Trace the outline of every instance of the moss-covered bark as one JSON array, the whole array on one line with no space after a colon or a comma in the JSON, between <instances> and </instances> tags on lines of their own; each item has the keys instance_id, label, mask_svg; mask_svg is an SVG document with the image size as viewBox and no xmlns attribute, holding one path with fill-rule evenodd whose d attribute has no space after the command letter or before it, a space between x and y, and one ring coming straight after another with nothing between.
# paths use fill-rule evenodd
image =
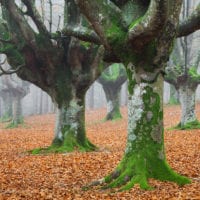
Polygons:
<instances>
[{"instance_id":1,"label":"moss-covered bark","mask_svg":"<svg viewBox=\"0 0 200 200\"><path fill-rule=\"evenodd\" d=\"M145 82L136 83L133 89L132 93L129 97L128 110L128 131L127 144L124 156L114 172L100 181L106 183L105 188L109 188L118 187L122 190L126 190L132 188L135 184L139 184L142 189L151 189L148 183L148 178L154 178L163 181L171 181L175 182L180 185L190 183L189 179L174 172L167 163L164 149L163 122L163 107L162 103L163 87L163 78L159 77L157 81L153 83L149 83Z\"/></svg>"},{"instance_id":2,"label":"moss-covered bark","mask_svg":"<svg viewBox=\"0 0 200 200\"><path fill-rule=\"evenodd\" d=\"M67 102L57 110L56 127L55 132L55 136L52 145L49 149L53 151L63 152L67 152L75 150L85 151L89 151L94 150L97 148L86 138L85 121L85 109L84 96L81 97L83 98L74 98L74 97L68 102Z\"/></svg>"},{"instance_id":3,"label":"moss-covered bark","mask_svg":"<svg viewBox=\"0 0 200 200\"><path fill-rule=\"evenodd\" d=\"M79 151L92 151L98 148L90 142L88 138L87 140L85 126L85 110L84 95L82 96L81 94L81 97L73 96L67 101L65 100L62 105L61 105L57 108L56 119L55 135L51 145L49 147L45 148L39 148L32 150L33 155L34 154L45 153L58 153L71 152L76 150Z\"/></svg>"}]
</instances>

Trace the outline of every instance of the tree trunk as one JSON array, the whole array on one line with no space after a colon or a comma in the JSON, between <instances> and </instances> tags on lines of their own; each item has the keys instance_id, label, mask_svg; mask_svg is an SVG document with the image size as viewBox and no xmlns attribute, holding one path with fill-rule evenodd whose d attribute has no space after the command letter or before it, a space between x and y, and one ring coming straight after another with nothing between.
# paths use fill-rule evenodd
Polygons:
<instances>
[{"instance_id":1,"label":"tree trunk","mask_svg":"<svg viewBox=\"0 0 200 200\"><path fill-rule=\"evenodd\" d=\"M164 149L163 124L163 104L162 100L163 94L163 78L159 76L156 82L152 83L142 82L141 80L133 85L133 80L129 80L129 86L131 83L131 91L129 88L128 117L128 135L127 144L124 156L117 168L112 174L105 178L105 182L109 182L108 187L116 187L124 185L121 189L124 190L132 188L134 184L139 184L141 188L145 189L149 189L150 187L147 182L149 178L153 178L164 181L172 181L182 185L190 182L187 178L179 175L172 170L167 163ZM136 80L140 78L137 73L136 75Z\"/></svg>"},{"instance_id":2,"label":"tree trunk","mask_svg":"<svg viewBox=\"0 0 200 200\"><path fill-rule=\"evenodd\" d=\"M105 118L105 120L115 120L123 118L120 112L120 93L121 87L114 87L114 85L109 85L109 83L107 84L103 84L103 89L105 93L107 104L107 114Z\"/></svg>"},{"instance_id":3,"label":"tree trunk","mask_svg":"<svg viewBox=\"0 0 200 200\"><path fill-rule=\"evenodd\" d=\"M170 84L170 96L169 103L172 104L178 104L179 102L179 94L174 86L175 85Z\"/></svg>"},{"instance_id":4,"label":"tree trunk","mask_svg":"<svg viewBox=\"0 0 200 200\"><path fill-rule=\"evenodd\" d=\"M95 150L97 148L86 138L85 123L85 109L84 96L82 97L74 97L70 98L67 102L65 101L58 109L57 107L56 123L55 134L54 139L51 146L47 149L47 151L54 152L70 152L74 150L87 151Z\"/></svg>"},{"instance_id":5,"label":"tree trunk","mask_svg":"<svg viewBox=\"0 0 200 200\"><path fill-rule=\"evenodd\" d=\"M197 120L195 112L195 95L196 87L192 87L188 84L182 84L184 85L179 86L179 94L181 106L181 112L182 110L181 117L180 126L183 127L188 123L195 122Z\"/></svg>"},{"instance_id":6,"label":"tree trunk","mask_svg":"<svg viewBox=\"0 0 200 200\"><path fill-rule=\"evenodd\" d=\"M3 122L11 120L12 116L12 101L11 96L9 92L5 92L2 96L3 104L2 121Z\"/></svg>"},{"instance_id":7,"label":"tree trunk","mask_svg":"<svg viewBox=\"0 0 200 200\"><path fill-rule=\"evenodd\" d=\"M22 110L21 103L22 97L18 96L13 96L12 109L12 123L11 121L12 126L16 126L21 123L22 123L23 119L22 114Z\"/></svg>"}]
</instances>

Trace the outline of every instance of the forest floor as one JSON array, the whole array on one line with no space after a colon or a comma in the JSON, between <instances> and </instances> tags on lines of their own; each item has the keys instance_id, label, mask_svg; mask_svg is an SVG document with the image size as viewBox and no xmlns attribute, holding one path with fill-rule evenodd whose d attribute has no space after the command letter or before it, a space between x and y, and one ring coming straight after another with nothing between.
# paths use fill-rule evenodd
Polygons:
<instances>
[{"instance_id":1,"label":"forest floor","mask_svg":"<svg viewBox=\"0 0 200 200\"><path fill-rule=\"evenodd\" d=\"M0 200L7 199L44 200L42 199L57 200L89 200L93 199L100 200L155 200L159 199L182 200L200 200L200 129L186 131L168 130L179 122L180 114L180 106L166 106L164 110L165 136L165 144L167 159L171 167L180 173L191 178L193 183L180 187L170 182L162 182L154 180L148 181L155 189L151 191L145 191L140 189L137 185L129 191L123 192L111 193L105 190L98 190L94 188L84 192L81 188L92 181L103 177L112 171L116 166L122 157L126 141L126 131L127 125L126 108L122 108L124 119L113 122L103 122L102 119L105 115L106 109L87 111L86 115L87 133L90 140L101 149L97 152L60 154L40 155L28 155L27 151L38 147L42 147L50 145L53 137L54 123L54 114L39 116L30 116L25 119L25 125L14 129L4 129L5 124L0 124ZM200 105L196 109L199 120L200 118Z\"/></svg>"}]
</instances>

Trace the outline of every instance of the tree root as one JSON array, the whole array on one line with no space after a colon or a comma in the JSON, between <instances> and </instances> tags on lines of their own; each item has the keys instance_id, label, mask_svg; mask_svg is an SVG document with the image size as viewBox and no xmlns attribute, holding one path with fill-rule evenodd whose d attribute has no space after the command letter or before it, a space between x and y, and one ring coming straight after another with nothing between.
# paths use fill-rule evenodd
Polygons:
<instances>
[{"instance_id":1,"label":"tree root","mask_svg":"<svg viewBox=\"0 0 200 200\"><path fill-rule=\"evenodd\" d=\"M179 185L184 185L190 183L190 180L186 177L180 175L173 171L168 165L165 160L161 160L157 159L157 163L147 163L142 161L142 159L138 160L134 157L133 159L127 158L123 159L122 161L114 172L102 179L93 182L86 186L87 190L88 189L94 186L100 186L101 189L110 189L117 188L118 191L122 191L131 189L134 185L139 184L140 188L146 190L152 190L153 188L148 184L148 180L149 178L153 178L162 181L168 181L175 182Z\"/></svg>"}]
</instances>

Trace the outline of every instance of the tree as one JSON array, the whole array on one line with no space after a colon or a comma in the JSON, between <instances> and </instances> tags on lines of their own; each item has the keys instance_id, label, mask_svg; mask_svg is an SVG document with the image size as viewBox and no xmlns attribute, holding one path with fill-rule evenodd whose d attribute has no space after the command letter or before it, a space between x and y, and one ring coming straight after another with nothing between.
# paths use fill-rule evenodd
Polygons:
<instances>
[{"instance_id":1,"label":"tree","mask_svg":"<svg viewBox=\"0 0 200 200\"><path fill-rule=\"evenodd\" d=\"M113 120L120 119L123 117L122 116L120 112L120 93L122 84L127 80L126 73L123 65L119 64L114 64L105 69L104 71L101 75L97 80L102 86L105 93L107 104L107 114L105 118L105 120Z\"/></svg>"},{"instance_id":2,"label":"tree","mask_svg":"<svg viewBox=\"0 0 200 200\"><path fill-rule=\"evenodd\" d=\"M139 184L141 188L149 189L148 179L153 178L165 181L172 181L182 185L190 182L188 178L182 176L174 172L167 163L164 150L163 127L163 107L162 103L163 89L163 73L171 51L175 37L186 35L200 28L200 4L194 13L184 22L178 25L179 17L182 1L180 0L175 1L171 0L164 1L156 0L147 1L139 0L125 0L121 1L115 0L99 0L95 1L91 0L75 0L82 13L86 16L94 31L92 35L90 31L79 31L70 27L66 28L64 34L71 34L87 41L91 41L102 44L106 50L112 61L123 63L126 67L129 84L128 123L128 136L126 149L122 160L113 173L94 183L97 184L106 183L106 188L115 187L119 186L122 189L130 189L134 184Z\"/></svg>"},{"instance_id":3,"label":"tree","mask_svg":"<svg viewBox=\"0 0 200 200\"><path fill-rule=\"evenodd\" d=\"M180 103L181 103L181 107L182 113L180 123L176 127L181 129L196 128L200 127L195 112L195 93L200 80L197 71L200 61L200 52L195 51L194 45L195 41L197 35L192 34L188 36L180 38L177 41L168 66L166 69L166 73L165 80L173 85L174 88L178 91ZM184 19L188 18L190 13L189 12L192 6L193 6L193 2L184 0L183 3L183 9L181 14L181 18Z\"/></svg>"},{"instance_id":4,"label":"tree","mask_svg":"<svg viewBox=\"0 0 200 200\"><path fill-rule=\"evenodd\" d=\"M197 87L200 82L200 76L197 71L200 61L200 54L197 56L195 61L191 62L191 61L195 59L192 59L194 51L192 51L191 45L189 49L188 45L184 45L184 49L182 46L181 48L181 43L179 39L179 43L177 40L176 49L175 47L174 52L172 55L172 61L170 65L166 68L166 71L165 80L174 86L178 92L181 105L181 109L182 111L180 123L175 127L183 129L193 128L197 128L199 127L199 123L196 116L195 111L195 96ZM190 35L190 44L192 44L192 39ZM180 53L183 52L183 54ZM182 43L183 45L183 40Z\"/></svg>"},{"instance_id":5,"label":"tree","mask_svg":"<svg viewBox=\"0 0 200 200\"><path fill-rule=\"evenodd\" d=\"M15 75L7 74L6 73L3 68L2 64L0 67L3 71L1 73L2 76L4 73L5 72L5 75L1 77L1 84L0 91L0 95L3 100L5 107L4 116L2 117L6 120L4 121L11 121L11 123L6 127L16 127L23 122L22 108L21 103L22 103L22 99L29 93L29 83L25 82L20 79Z\"/></svg>"},{"instance_id":6,"label":"tree","mask_svg":"<svg viewBox=\"0 0 200 200\"><path fill-rule=\"evenodd\" d=\"M41 15L36 7L36 0L21 0L23 6L18 6L17 1L11 0L1 0L0 2L2 7L3 19L1 19L0 34L1 47L0 52L6 54L9 62L19 77L36 85L49 94L56 105L58 109L55 132L55 136L51 146L46 149L42 149L43 152L57 152L72 151L76 149L84 151L93 150L96 148L86 137L84 120L85 110L84 100L85 94L88 88L94 81L103 69L103 65L99 64L103 55L103 48L97 45L80 41L73 37L68 36L64 36L58 25L57 30L53 33L52 22L53 12L51 3L50 8L49 30L43 21ZM65 0L65 24L72 27L81 23L81 16L73 0ZM31 23L29 23L28 19L31 19ZM38 148L36 152L41 152ZM60 24L60 18L57 23Z\"/></svg>"}]
</instances>

